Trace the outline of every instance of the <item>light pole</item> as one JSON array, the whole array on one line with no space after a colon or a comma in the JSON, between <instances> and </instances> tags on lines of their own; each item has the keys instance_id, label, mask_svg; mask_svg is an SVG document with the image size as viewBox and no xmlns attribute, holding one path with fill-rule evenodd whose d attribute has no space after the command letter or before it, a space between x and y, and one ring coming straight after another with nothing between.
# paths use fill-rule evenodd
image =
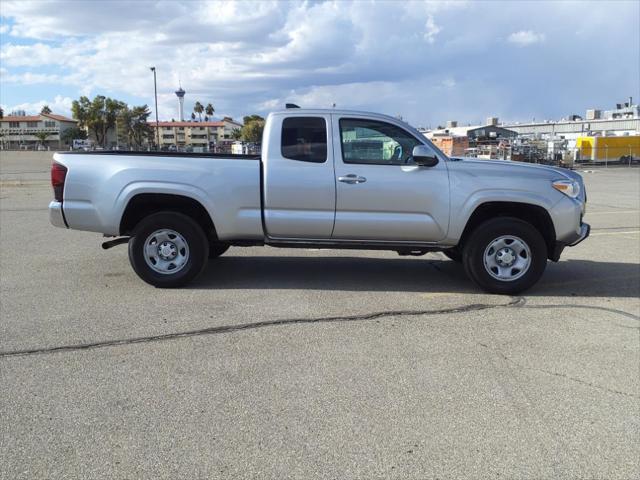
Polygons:
<instances>
[{"instance_id":1,"label":"light pole","mask_svg":"<svg viewBox=\"0 0 640 480\"><path fill-rule=\"evenodd\" d=\"M156 147L159 151L160 147L159 126L158 113L157 92L156 71L156 67L154 66L149 68L153 72L154 80L154 90L155 106L156 128Z\"/></svg>"}]
</instances>

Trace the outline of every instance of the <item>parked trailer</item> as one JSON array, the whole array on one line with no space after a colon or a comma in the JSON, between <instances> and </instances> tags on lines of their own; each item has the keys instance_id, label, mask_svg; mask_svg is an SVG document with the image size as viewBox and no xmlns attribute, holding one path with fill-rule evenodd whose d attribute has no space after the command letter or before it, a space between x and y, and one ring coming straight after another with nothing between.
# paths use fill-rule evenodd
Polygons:
<instances>
[{"instance_id":1,"label":"parked trailer","mask_svg":"<svg viewBox=\"0 0 640 480\"><path fill-rule=\"evenodd\" d=\"M587 136L576 138L576 162L614 162L627 163L640 161L640 136L611 136L607 137L597 136Z\"/></svg>"}]
</instances>

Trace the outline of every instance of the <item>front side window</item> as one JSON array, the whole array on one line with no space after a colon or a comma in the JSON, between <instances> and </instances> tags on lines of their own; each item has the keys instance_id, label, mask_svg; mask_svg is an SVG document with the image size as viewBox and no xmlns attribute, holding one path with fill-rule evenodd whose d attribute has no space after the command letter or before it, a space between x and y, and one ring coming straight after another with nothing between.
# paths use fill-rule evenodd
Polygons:
<instances>
[{"instance_id":1,"label":"front side window","mask_svg":"<svg viewBox=\"0 0 640 480\"><path fill-rule=\"evenodd\" d=\"M37 128L38 126L38 122L27 122L27 127L30 128Z\"/></svg>"},{"instance_id":2,"label":"front side window","mask_svg":"<svg viewBox=\"0 0 640 480\"><path fill-rule=\"evenodd\" d=\"M20 122L9 122L9 127L12 128L19 128L20 126Z\"/></svg>"},{"instance_id":3,"label":"front side window","mask_svg":"<svg viewBox=\"0 0 640 480\"><path fill-rule=\"evenodd\" d=\"M55 128L56 125L55 121L45 121L44 124L46 128Z\"/></svg>"},{"instance_id":4,"label":"front side window","mask_svg":"<svg viewBox=\"0 0 640 480\"><path fill-rule=\"evenodd\" d=\"M290 117L284 119L282 126L281 152L283 157L290 159L307 162L322 163L327 160L327 131L325 119L320 117Z\"/></svg>"},{"instance_id":5,"label":"front side window","mask_svg":"<svg viewBox=\"0 0 640 480\"><path fill-rule=\"evenodd\" d=\"M364 119L340 119L340 128L343 162L349 164L405 165L414 163L412 157L413 147L423 144L403 129L391 124L379 121Z\"/></svg>"}]
</instances>

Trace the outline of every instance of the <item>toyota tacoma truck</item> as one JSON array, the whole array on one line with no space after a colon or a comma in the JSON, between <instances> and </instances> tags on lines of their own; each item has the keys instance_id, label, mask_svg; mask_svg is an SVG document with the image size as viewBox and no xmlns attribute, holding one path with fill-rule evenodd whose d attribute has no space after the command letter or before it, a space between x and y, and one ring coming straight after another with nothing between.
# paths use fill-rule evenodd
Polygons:
<instances>
[{"instance_id":1,"label":"toyota tacoma truck","mask_svg":"<svg viewBox=\"0 0 640 480\"><path fill-rule=\"evenodd\" d=\"M224 254L229 247L266 245L271 247L390 250L402 255L421 255L438 250L462 265L468 276L481 288L491 293L514 294L533 286L544 273L547 260L558 261L564 248L578 244L589 235L590 227L582 221L587 197L581 176L571 170L515 162L449 158L407 122L384 115L352 111L289 108L269 114L264 130L261 155L239 155L163 152L55 152L51 173L54 198L49 207L51 223L58 227L97 232L116 238L103 243L104 248L127 242L130 264L142 280L157 287L181 287L196 278L211 259Z\"/></svg>"}]
</instances>

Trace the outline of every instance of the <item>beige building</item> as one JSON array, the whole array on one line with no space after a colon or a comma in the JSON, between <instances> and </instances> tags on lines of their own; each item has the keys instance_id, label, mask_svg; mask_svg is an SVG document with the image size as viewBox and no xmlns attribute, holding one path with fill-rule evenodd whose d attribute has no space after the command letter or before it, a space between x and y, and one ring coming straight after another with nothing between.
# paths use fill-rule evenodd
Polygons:
<instances>
[{"instance_id":1,"label":"beige building","mask_svg":"<svg viewBox=\"0 0 640 480\"><path fill-rule=\"evenodd\" d=\"M17 116L11 115L3 117L0 121L0 149L36 149L42 143L44 148L60 149L69 147L61 141L61 135L66 129L77 127L77 121L60 115L52 114L41 114L30 116ZM34 135L39 132L46 132L49 134L43 142Z\"/></svg>"},{"instance_id":2,"label":"beige building","mask_svg":"<svg viewBox=\"0 0 640 480\"><path fill-rule=\"evenodd\" d=\"M212 145L231 139L233 130L242 128L242 124L229 117L225 117L220 121L205 121L201 122L191 121L162 121L158 123L160 147L167 148L172 145L178 148L196 147L200 147L206 150ZM155 142L156 128L156 122L150 122L154 135L153 139Z\"/></svg>"}]
</instances>

